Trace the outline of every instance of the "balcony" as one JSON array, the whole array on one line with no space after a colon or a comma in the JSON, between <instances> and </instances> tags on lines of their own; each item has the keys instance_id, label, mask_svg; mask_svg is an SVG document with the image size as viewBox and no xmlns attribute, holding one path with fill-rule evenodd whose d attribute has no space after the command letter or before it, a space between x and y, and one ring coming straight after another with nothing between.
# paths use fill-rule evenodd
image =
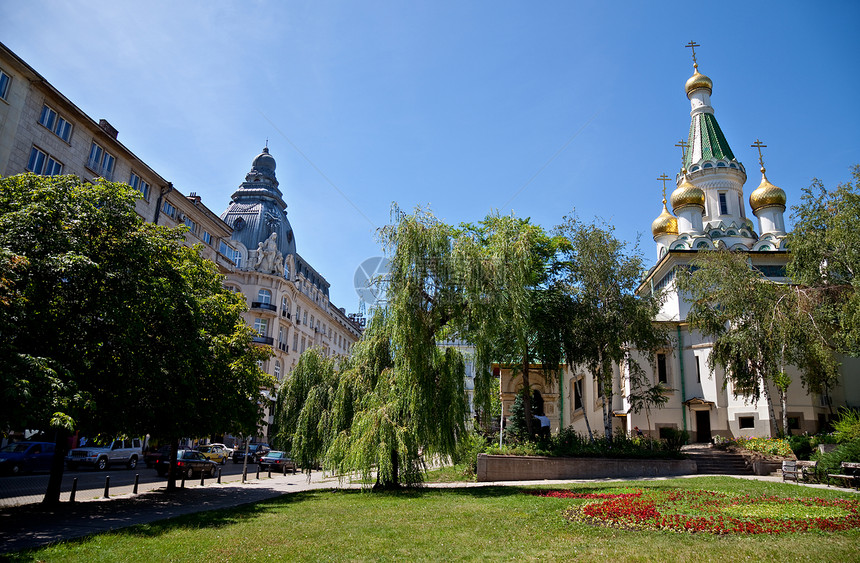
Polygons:
<instances>
[{"instance_id":1,"label":"balcony","mask_svg":"<svg viewBox=\"0 0 860 563\"><path fill-rule=\"evenodd\" d=\"M278 349L284 352L288 352L288 347L286 343L284 342L279 342L278 345Z\"/></svg>"},{"instance_id":2,"label":"balcony","mask_svg":"<svg viewBox=\"0 0 860 563\"><path fill-rule=\"evenodd\" d=\"M255 310L277 314L277 307L269 303L255 301L251 303L251 310Z\"/></svg>"},{"instance_id":3,"label":"balcony","mask_svg":"<svg viewBox=\"0 0 860 563\"><path fill-rule=\"evenodd\" d=\"M274 337L259 336L255 336L251 339L253 343L267 345L271 346L274 342Z\"/></svg>"},{"instance_id":4,"label":"balcony","mask_svg":"<svg viewBox=\"0 0 860 563\"><path fill-rule=\"evenodd\" d=\"M281 316L287 318L285 319L291 320L291 313L285 309L282 308L281 315Z\"/></svg>"}]
</instances>

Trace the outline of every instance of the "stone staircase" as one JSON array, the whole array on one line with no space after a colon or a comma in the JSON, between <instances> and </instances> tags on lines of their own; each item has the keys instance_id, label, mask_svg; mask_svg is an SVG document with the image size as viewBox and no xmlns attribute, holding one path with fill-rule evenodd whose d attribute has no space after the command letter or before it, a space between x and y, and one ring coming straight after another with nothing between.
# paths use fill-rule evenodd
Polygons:
<instances>
[{"instance_id":1,"label":"stone staircase","mask_svg":"<svg viewBox=\"0 0 860 563\"><path fill-rule=\"evenodd\" d=\"M697 474L747 475L752 475L754 472L747 462L746 458L742 455L714 449L708 445L695 445L682 448L682 452L686 454L691 460L697 462Z\"/></svg>"}]
</instances>

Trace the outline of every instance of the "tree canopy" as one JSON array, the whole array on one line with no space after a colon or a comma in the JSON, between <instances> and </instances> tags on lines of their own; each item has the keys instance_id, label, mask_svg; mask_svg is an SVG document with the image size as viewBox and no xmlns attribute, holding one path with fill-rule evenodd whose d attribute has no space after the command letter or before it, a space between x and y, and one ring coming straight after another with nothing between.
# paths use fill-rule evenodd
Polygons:
<instances>
[{"instance_id":1,"label":"tree canopy","mask_svg":"<svg viewBox=\"0 0 860 563\"><path fill-rule=\"evenodd\" d=\"M214 265L184 243L183 231L146 224L133 210L138 193L127 185L108 182L84 183L72 175L46 178L29 174L0 179L0 260L4 267L0 280L0 374L0 422L7 428L32 428L55 433L58 445L65 446L63 437L73 432L137 435L149 434L165 438L253 430L260 419L259 390L273 383L256 365L266 354L251 344L252 331L241 319L244 301L224 288ZM58 453L47 501L58 498L63 446Z\"/></svg>"}]
</instances>

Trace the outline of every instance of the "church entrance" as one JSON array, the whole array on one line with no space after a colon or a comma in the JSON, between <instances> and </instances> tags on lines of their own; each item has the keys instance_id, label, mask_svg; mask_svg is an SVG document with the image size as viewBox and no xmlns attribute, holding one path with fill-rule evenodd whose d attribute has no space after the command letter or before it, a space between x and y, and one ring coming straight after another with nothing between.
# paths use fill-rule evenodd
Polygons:
<instances>
[{"instance_id":1,"label":"church entrance","mask_svg":"<svg viewBox=\"0 0 860 563\"><path fill-rule=\"evenodd\" d=\"M696 418L697 436L696 441L699 443L703 443L710 442L711 438L710 413L710 410L696 410Z\"/></svg>"}]
</instances>

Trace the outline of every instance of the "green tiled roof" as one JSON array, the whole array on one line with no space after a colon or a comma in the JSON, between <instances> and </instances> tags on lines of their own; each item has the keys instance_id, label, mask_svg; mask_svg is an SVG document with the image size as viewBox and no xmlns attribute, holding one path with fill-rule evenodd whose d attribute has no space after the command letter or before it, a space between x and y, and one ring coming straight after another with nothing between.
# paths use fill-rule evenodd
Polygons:
<instances>
[{"instance_id":1,"label":"green tiled roof","mask_svg":"<svg viewBox=\"0 0 860 563\"><path fill-rule=\"evenodd\" d=\"M735 158L721 129L714 115L710 113L700 113L692 118L688 141L689 147L684 164L688 171L693 165L705 160L717 159L734 160Z\"/></svg>"}]
</instances>

